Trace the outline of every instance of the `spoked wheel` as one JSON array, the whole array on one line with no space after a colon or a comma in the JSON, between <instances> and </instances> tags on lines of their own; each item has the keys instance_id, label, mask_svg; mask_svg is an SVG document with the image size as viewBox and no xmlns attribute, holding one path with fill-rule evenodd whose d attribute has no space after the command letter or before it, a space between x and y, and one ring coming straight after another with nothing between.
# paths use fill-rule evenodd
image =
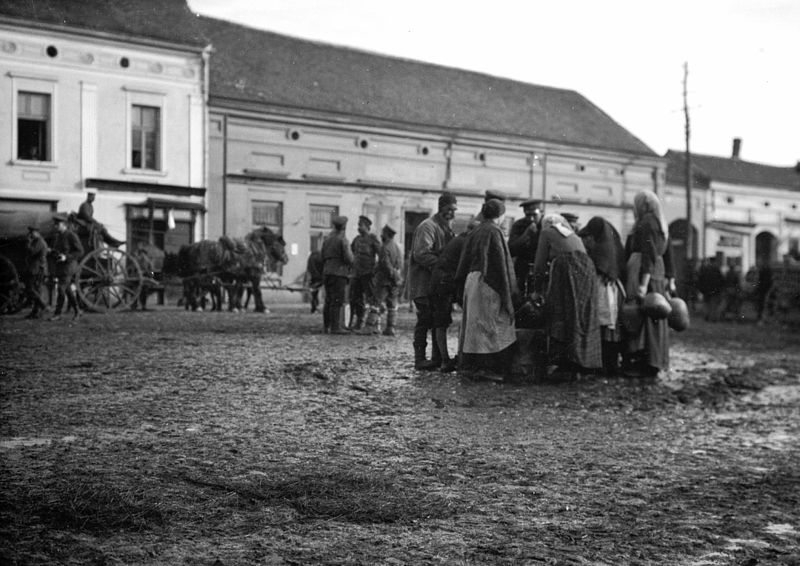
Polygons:
<instances>
[{"instance_id":1,"label":"spoked wheel","mask_svg":"<svg viewBox=\"0 0 800 566\"><path fill-rule=\"evenodd\" d=\"M14 314L23 308L25 303L24 287L20 281L18 272L13 263L6 257L0 255L0 314Z\"/></svg>"},{"instance_id":2,"label":"spoked wheel","mask_svg":"<svg viewBox=\"0 0 800 566\"><path fill-rule=\"evenodd\" d=\"M134 258L123 251L113 248L102 248L94 250L82 259L79 266L77 281L78 293L80 299L88 309L97 312L106 312L126 309L131 307L138 298L142 285L143 275L140 267Z\"/></svg>"}]
</instances>

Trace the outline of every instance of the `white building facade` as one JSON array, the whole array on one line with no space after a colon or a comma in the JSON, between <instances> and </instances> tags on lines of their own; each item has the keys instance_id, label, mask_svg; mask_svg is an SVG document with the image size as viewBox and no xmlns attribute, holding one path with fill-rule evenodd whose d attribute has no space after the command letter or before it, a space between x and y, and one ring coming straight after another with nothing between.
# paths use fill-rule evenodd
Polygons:
<instances>
[{"instance_id":1,"label":"white building facade","mask_svg":"<svg viewBox=\"0 0 800 566\"><path fill-rule=\"evenodd\" d=\"M207 50L201 47L44 24L40 22L0 18L0 116L0 156L0 220L24 213L41 218L43 212L75 212L90 190L96 194L94 217L105 225L111 235L134 246L139 242L149 242L169 251L205 236L205 217Z\"/></svg>"},{"instance_id":2,"label":"white building facade","mask_svg":"<svg viewBox=\"0 0 800 566\"><path fill-rule=\"evenodd\" d=\"M705 258L718 256L725 261L735 261L746 271L763 261L775 263L789 257L800 260L800 167L780 167L744 161L738 157L738 141L731 157L692 155L691 160L693 173L692 202L692 223L695 237L694 258ZM671 151L666 154L668 166L665 194L665 213L670 224L675 246L680 250L685 232L686 207L685 158L682 152Z\"/></svg>"}]
</instances>

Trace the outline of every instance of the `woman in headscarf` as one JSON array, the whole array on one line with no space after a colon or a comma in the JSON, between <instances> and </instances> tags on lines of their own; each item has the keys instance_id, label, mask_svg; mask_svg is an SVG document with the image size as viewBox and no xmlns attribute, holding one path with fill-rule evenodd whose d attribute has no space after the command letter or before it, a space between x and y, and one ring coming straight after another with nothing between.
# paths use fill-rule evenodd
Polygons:
<instances>
[{"instance_id":1,"label":"woman in headscarf","mask_svg":"<svg viewBox=\"0 0 800 566\"><path fill-rule=\"evenodd\" d=\"M511 359L510 348L516 341L516 332L514 322L514 303L517 293L516 281L511 256L503 233L499 224L505 213L505 207L501 200L491 199L484 203L481 212L483 219L471 232L465 243L455 278L457 287L463 287L463 311L459 350L461 354L462 369L483 369L503 375L509 372Z\"/></svg>"},{"instance_id":2,"label":"woman in headscarf","mask_svg":"<svg viewBox=\"0 0 800 566\"><path fill-rule=\"evenodd\" d=\"M649 190L643 190L634 197L634 211L635 223L626 246L628 252L626 289L628 297L634 297L641 301L648 292L656 292L669 297L667 293L675 291L671 249L668 238L668 231L659 200L655 193ZM640 332L627 337L627 356L625 372L627 376L656 376L660 370L669 369L669 349L668 324L666 319L654 320L646 316Z\"/></svg>"},{"instance_id":3,"label":"woman in headscarf","mask_svg":"<svg viewBox=\"0 0 800 566\"><path fill-rule=\"evenodd\" d=\"M558 369L571 373L599 368L602 364L600 330L596 305L597 286L594 266L586 251L582 241L560 214L548 214L543 219L534 267L534 299L544 297L549 342L548 355L552 370Z\"/></svg>"},{"instance_id":4,"label":"woman in headscarf","mask_svg":"<svg viewBox=\"0 0 800 566\"><path fill-rule=\"evenodd\" d=\"M606 375L615 375L619 369L619 357L621 353L622 335L620 323L620 310L625 298L624 282L625 268L625 257L624 248L619 233L611 223L599 216L594 216L579 233L588 254L594 264L597 278L597 297L596 301L601 332L603 370Z\"/></svg>"}]
</instances>

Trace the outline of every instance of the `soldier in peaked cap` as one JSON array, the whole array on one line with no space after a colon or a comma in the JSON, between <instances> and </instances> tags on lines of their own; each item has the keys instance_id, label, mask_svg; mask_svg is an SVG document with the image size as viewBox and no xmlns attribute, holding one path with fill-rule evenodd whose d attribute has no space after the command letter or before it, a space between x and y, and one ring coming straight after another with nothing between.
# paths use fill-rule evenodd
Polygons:
<instances>
[{"instance_id":1,"label":"soldier in peaked cap","mask_svg":"<svg viewBox=\"0 0 800 566\"><path fill-rule=\"evenodd\" d=\"M54 314L50 320L60 320L66 297L68 310L74 310L74 319L79 318L81 314L76 295L77 288L74 281L78 268L78 262L84 252L82 244L76 234L70 230L67 224L67 216L63 214L56 214L52 217L57 230L52 244L51 251L55 259L55 276L57 280L57 300Z\"/></svg>"},{"instance_id":2,"label":"soldier in peaked cap","mask_svg":"<svg viewBox=\"0 0 800 566\"><path fill-rule=\"evenodd\" d=\"M495 190L486 190L485 193L484 201L487 202L492 199L497 200L504 202L507 200L507 196L505 193Z\"/></svg>"},{"instance_id":3,"label":"soldier in peaked cap","mask_svg":"<svg viewBox=\"0 0 800 566\"><path fill-rule=\"evenodd\" d=\"M351 319L349 326L351 330L358 331L363 327L367 308L372 308L374 301L373 279L378 255L381 247L381 243L376 235L371 232L372 220L365 216L359 216L358 225L358 234L350 245L354 256L354 262L351 275L350 290Z\"/></svg>"},{"instance_id":4,"label":"soldier in peaked cap","mask_svg":"<svg viewBox=\"0 0 800 566\"><path fill-rule=\"evenodd\" d=\"M579 231L580 227L578 220L578 215L572 213L566 212L561 212L561 217L565 218L571 227L575 232Z\"/></svg>"},{"instance_id":5,"label":"soldier in peaked cap","mask_svg":"<svg viewBox=\"0 0 800 566\"><path fill-rule=\"evenodd\" d=\"M527 199L520 204L524 214L523 218L515 221L510 230L508 244L511 255L514 260L515 273L519 290L524 296L532 292L532 271L535 261L536 251L538 244L538 237L542 215L542 201L538 199Z\"/></svg>"},{"instance_id":6,"label":"soldier in peaked cap","mask_svg":"<svg viewBox=\"0 0 800 566\"><path fill-rule=\"evenodd\" d=\"M373 282L375 298L367 318L366 329L368 333L377 333L380 329L380 312L385 306L386 312L386 326L383 332L384 336L394 336L398 305L399 288L402 283L402 276L403 258L399 247L394 240L396 231L386 224L381 233L381 240L382 244L380 249Z\"/></svg>"},{"instance_id":7,"label":"soldier in peaked cap","mask_svg":"<svg viewBox=\"0 0 800 566\"><path fill-rule=\"evenodd\" d=\"M345 296L350 269L353 264L354 258L348 241L344 234L348 218L344 216L338 216L332 219L333 229L325 239L322 246L324 284L325 288L325 303L323 309L323 316L324 332L334 334L346 334L347 330L343 328Z\"/></svg>"}]
</instances>

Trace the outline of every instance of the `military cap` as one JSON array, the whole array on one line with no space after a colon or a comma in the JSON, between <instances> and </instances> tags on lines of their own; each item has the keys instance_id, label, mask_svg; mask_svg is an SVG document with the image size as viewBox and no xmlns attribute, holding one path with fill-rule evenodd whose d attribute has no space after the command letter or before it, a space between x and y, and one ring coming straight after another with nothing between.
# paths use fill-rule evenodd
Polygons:
<instances>
[{"instance_id":1,"label":"military cap","mask_svg":"<svg viewBox=\"0 0 800 566\"><path fill-rule=\"evenodd\" d=\"M524 201L518 205L522 207L535 206L541 206L542 202L542 200L538 199L529 199Z\"/></svg>"},{"instance_id":2,"label":"military cap","mask_svg":"<svg viewBox=\"0 0 800 566\"><path fill-rule=\"evenodd\" d=\"M499 191L493 190L485 190L485 196L484 200L487 202L492 199L499 200L504 202L507 198L506 194Z\"/></svg>"},{"instance_id":3,"label":"military cap","mask_svg":"<svg viewBox=\"0 0 800 566\"><path fill-rule=\"evenodd\" d=\"M385 225L382 230L383 233L388 237L394 237L396 233L396 231L388 225Z\"/></svg>"},{"instance_id":4,"label":"military cap","mask_svg":"<svg viewBox=\"0 0 800 566\"><path fill-rule=\"evenodd\" d=\"M53 217L52 218L54 222L62 222L66 223L68 220L67 214L60 213L53 215Z\"/></svg>"},{"instance_id":5,"label":"military cap","mask_svg":"<svg viewBox=\"0 0 800 566\"><path fill-rule=\"evenodd\" d=\"M572 213L566 212L560 212L561 216L571 223L576 222L578 219L578 215Z\"/></svg>"},{"instance_id":6,"label":"military cap","mask_svg":"<svg viewBox=\"0 0 800 566\"><path fill-rule=\"evenodd\" d=\"M348 219L346 216L337 216L332 219L332 223L334 227L340 228L344 227L347 223Z\"/></svg>"},{"instance_id":7,"label":"military cap","mask_svg":"<svg viewBox=\"0 0 800 566\"><path fill-rule=\"evenodd\" d=\"M438 205L440 208L444 206L453 205L457 205L457 200L454 194L447 192L443 192L440 196L438 200Z\"/></svg>"},{"instance_id":8,"label":"military cap","mask_svg":"<svg viewBox=\"0 0 800 566\"><path fill-rule=\"evenodd\" d=\"M358 221L359 223L363 223L370 227L372 226L372 221L371 219L363 215L358 217Z\"/></svg>"},{"instance_id":9,"label":"military cap","mask_svg":"<svg viewBox=\"0 0 800 566\"><path fill-rule=\"evenodd\" d=\"M39 231L39 229L37 226L29 225L28 227L27 225L27 230L30 232Z\"/></svg>"}]
</instances>

